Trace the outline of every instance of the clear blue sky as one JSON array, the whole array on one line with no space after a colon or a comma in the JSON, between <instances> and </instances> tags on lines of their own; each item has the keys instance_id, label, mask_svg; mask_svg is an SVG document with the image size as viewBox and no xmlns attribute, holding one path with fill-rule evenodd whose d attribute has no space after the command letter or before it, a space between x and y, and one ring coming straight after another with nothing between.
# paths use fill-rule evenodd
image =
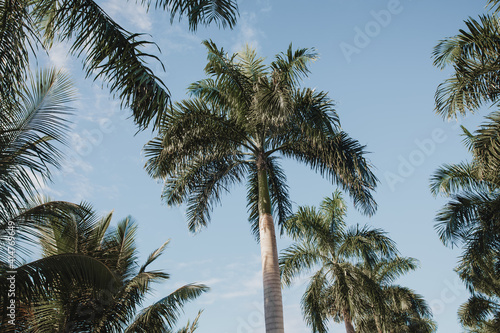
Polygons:
<instances>
[{"instance_id":1,"label":"clear blue sky","mask_svg":"<svg viewBox=\"0 0 500 333\"><path fill-rule=\"evenodd\" d=\"M429 177L443 163L457 162L467 158L456 124L445 122L433 112L436 86L450 74L432 67L431 49L442 38L456 34L466 18L483 13L485 1L464 0L446 1L417 0L327 1L291 1L277 0L239 1L240 17L235 30L201 29L195 34L188 32L186 21L169 25L169 15L159 12L147 13L133 1L126 4L121 0L102 0L100 5L129 31L149 33L162 52L159 56L167 69L163 73L159 64L150 64L170 89L174 101L185 98L187 84L204 77L206 53L200 41L210 38L230 52L238 51L246 42L257 48L259 54L270 59L293 43L294 47L315 47L321 57L312 65L310 76L303 85L327 91L334 100L344 129L366 146L380 182L375 197L379 205L378 213L372 218L363 217L351 207L348 213L348 221L383 228L397 243L402 255L420 259L421 268L398 281L422 294L433 307L440 332L460 332L455 311L468 295L453 270L461 250L443 247L434 229L434 216L446 199L432 197L429 191ZM54 182L46 187L46 193L54 199L91 202L100 213L114 209L115 222L131 214L139 223L138 247L144 258L167 239L172 238L170 246L155 268L167 270L172 276L167 283L156 286L156 299L172 291L177 287L188 282L201 282L211 286L211 291L186 308L188 317L194 318L199 308L205 309L200 321L199 332L262 333L264 329L259 246L252 237L247 219L245 187L234 187L212 214L212 224L197 235L191 235L186 228L183 207L167 208L160 200L161 185L148 178L143 168L145 162L141 148L151 137L151 130L136 134L128 110L121 111L106 89L101 89L101 83L84 80L80 61L66 57L67 45L57 45L50 54L50 61L70 73L79 91L67 159L62 170L55 175ZM336 187L306 168L291 161L285 164L292 199L296 205L316 205ZM286 333L306 332L299 304L304 285L299 280L295 286L284 291ZM461 122L472 130L481 120L484 112ZM343 325L334 324L330 332L344 332ZM288 245L289 239L278 239L280 250Z\"/></svg>"}]
</instances>

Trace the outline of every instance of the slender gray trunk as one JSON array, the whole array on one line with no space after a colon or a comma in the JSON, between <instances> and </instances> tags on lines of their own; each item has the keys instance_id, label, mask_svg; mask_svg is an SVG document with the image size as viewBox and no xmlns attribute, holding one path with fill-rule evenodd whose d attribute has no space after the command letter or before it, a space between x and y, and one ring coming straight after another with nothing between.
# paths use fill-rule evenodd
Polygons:
<instances>
[{"instance_id":1,"label":"slender gray trunk","mask_svg":"<svg viewBox=\"0 0 500 333\"><path fill-rule=\"evenodd\" d=\"M260 241L263 276L264 302L266 333L284 333L283 309L282 302L280 275L275 231L273 219L269 213L259 218Z\"/></svg>"},{"instance_id":2,"label":"slender gray trunk","mask_svg":"<svg viewBox=\"0 0 500 333\"><path fill-rule=\"evenodd\" d=\"M283 307L282 302L281 286L277 247L274 223L271 214L271 207L268 182L267 179L267 171L262 160L258 164L259 202L258 201L259 215L259 229L263 278L264 306L266 333L284 333Z\"/></svg>"}]
</instances>

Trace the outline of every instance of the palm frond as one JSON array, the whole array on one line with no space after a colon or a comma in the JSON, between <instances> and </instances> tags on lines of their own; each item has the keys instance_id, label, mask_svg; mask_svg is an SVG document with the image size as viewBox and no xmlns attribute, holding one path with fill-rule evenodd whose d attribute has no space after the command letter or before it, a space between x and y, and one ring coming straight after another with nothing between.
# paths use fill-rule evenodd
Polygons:
<instances>
[{"instance_id":1,"label":"palm frond","mask_svg":"<svg viewBox=\"0 0 500 333\"><path fill-rule=\"evenodd\" d=\"M195 318L191 324L189 320L185 328L183 328L177 331L177 333L193 333L198 327L198 322L201 315L203 311L199 311L197 316Z\"/></svg>"},{"instance_id":2,"label":"palm frond","mask_svg":"<svg viewBox=\"0 0 500 333\"><path fill-rule=\"evenodd\" d=\"M485 297L478 295L474 295L467 300L459 309L459 314L460 322L465 326L473 327L478 325L482 322L484 322L491 316L499 312L500 312L500 305L493 302L489 299Z\"/></svg>"},{"instance_id":3,"label":"palm frond","mask_svg":"<svg viewBox=\"0 0 500 333\"><path fill-rule=\"evenodd\" d=\"M293 158L308 165L314 170L331 179L349 193L355 204L362 212L368 215L373 215L376 209L376 204L372 196L371 191L376 186L377 179L370 169L370 163L364 158L365 152L363 146L343 132L337 134L329 137L302 137L293 144L282 149L283 154L288 157Z\"/></svg>"},{"instance_id":4,"label":"palm frond","mask_svg":"<svg viewBox=\"0 0 500 333\"><path fill-rule=\"evenodd\" d=\"M461 189L469 191L480 191L489 190L490 187L488 183L478 177L477 165L474 163L468 163L464 162L458 164L448 165L446 164L442 166L435 171L431 178L431 186L430 184L431 191L434 196L441 194L448 196L458 192Z\"/></svg>"},{"instance_id":5,"label":"palm frond","mask_svg":"<svg viewBox=\"0 0 500 333\"><path fill-rule=\"evenodd\" d=\"M495 16L483 15L478 21L471 18L465 22L467 29L461 30L459 35L441 41L434 49L434 62L436 66L444 67L453 64L454 74L437 88L435 97L436 105L436 112L446 118L455 118L459 115L465 115L467 110L473 112L485 102L496 102L500 92L498 78L498 72L500 68L498 64L498 56L500 49L498 38L500 31L499 21Z\"/></svg>"},{"instance_id":6,"label":"palm frond","mask_svg":"<svg viewBox=\"0 0 500 333\"><path fill-rule=\"evenodd\" d=\"M13 97L21 92L26 80L29 61L29 57L34 55L35 46L39 46L36 28L29 11L30 2L13 0L0 0L0 98L1 104L5 105L8 103L14 104Z\"/></svg>"},{"instance_id":7,"label":"palm frond","mask_svg":"<svg viewBox=\"0 0 500 333\"><path fill-rule=\"evenodd\" d=\"M50 43L55 39L72 41L71 53L82 57L87 76L96 79L101 79L109 86L110 92L120 98L122 108L131 108L135 123L141 128L145 128L148 124L153 123L154 127L158 127L162 117L166 115L170 105L170 93L162 81L145 65L149 59L160 60L155 56L140 50L154 43L141 40L142 35L129 33L109 17L94 1L80 0L64 0L60 4L53 0L44 0L37 2L34 12L38 22L43 25L45 37Z\"/></svg>"},{"instance_id":8,"label":"palm frond","mask_svg":"<svg viewBox=\"0 0 500 333\"><path fill-rule=\"evenodd\" d=\"M61 154L57 147L51 141L63 143L67 129L65 117L72 111L68 104L72 101L73 91L68 79L62 72L52 69L38 72L36 77L31 79L29 84L23 88L20 98L15 108L8 108L11 106L0 103L1 120L0 125L0 202L1 220L15 214L22 204L27 203L29 197L35 193L38 186L37 176L43 181L50 178L50 166L58 167Z\"/></svg>"},{"instance_id":9,"label":"palm frond","mask_svg":"<svg viewBox=\"0 0 500 333\"><path fill-rule=\"evenodd\" d=\"M191 284L190 285L186 285L178 289L166 297L146 308L137 316L133 322L125 331L125 333L140 332L161 332L170 331L174 326L182 310L182 306L188 301L195 299L208 290L208 286Z\"/></svg>"},{"instance_id":10,"label":"palm frond","mask_svg":"<svg viewBox=\"0 0 500 333\"><path fill-rule=\"evenodd\" d=\"M237 1L232 0L155 0L155 8L161 8L170 12L172 23L176 16L179 16L179 20L181 20L183 16L187 16L189 23L189 28L193 31L197 29L199 25L209 25L213 23L217 24L219 26L232 28L235 26L238 13ZM149 7L153 0L142 0L142 3L147 5Z\"/></svg>"},{"instance_id":11,"label":"palm frond","mask_svg":"<svg viewBox=\"0 0 500 333\"><path fill-rule=\"evenodd\" d=\"M321 255L316 248L306 243L301 243L299 244L293 244L289 247L281 252L279 261L282 284L286 286L290 286L294 278L305 271L310 269L322 261L329 262L328 258Z\"/></svg>"}]
</instances>

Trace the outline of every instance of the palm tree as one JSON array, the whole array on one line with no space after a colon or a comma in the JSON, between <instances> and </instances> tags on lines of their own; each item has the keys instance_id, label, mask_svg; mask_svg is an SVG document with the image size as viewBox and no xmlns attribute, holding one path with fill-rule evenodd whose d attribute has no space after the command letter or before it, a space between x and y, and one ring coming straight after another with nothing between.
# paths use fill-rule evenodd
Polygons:
<instances>
[{"instance_id":1,"label":"palm tree","mask_svg":"<svg viewBox=\"0 0 500 333\"><path fill-rule=\"evenodd\" d=\"M56 144L64 143L66 129L66 117L71 111L69 104L72 100L72 88L66 76L60 72L52 69L38 72L37 76L26 81L5 99L0 99L0 244L2 248L0 252L0 289L6 291L11 289L7 277L16 276L16 300L29 299L35 294L41 294L55 287L55 281L61 281L59 285L67 289L67 281L77 281L82 285L93 285L96 292L104 289L114 276L108 268L95 259L81 256L57 256L28 263L21 261L21 255L27 255L34 237L39 235L40 228L50 219L58 219L83 212L80 206L65 202L50 202L32 201L39 183L50 179L50 167L57 167L61 156ZM2 321L0 324L4 332L16 327L8 323L7 307L13 299L8 292L0 295Z\"/></svg>"},{"instance_id":2,"label":"palm tree","mask_svg":"<svg viewBox=\"0 0 500 333\"><path fill-rule=\"evenodd\" d=\"M445 118L456 118L458 114L465 115L467 110L474 112L486 102L497 103L500 91L500 83L499 78L500 64L499 60L500 54L500 22L498 16L494 14L480 16L479 20L470 18L465 22L467 29L463 30L457 35L440 41L434 49L434 64L441 68L453 66L454 74L439 86L436 93L436 111Z\"/></svg>"},{"instance_id":3,"label":"palm tree","mask_svg":"<svg viewBox=\"0 0 500 333\"><path fill-rule=\"evenodd\" d=\"M392 284L397 278L406 273L417 268L418 264L417 260L413 258L399 257L394 258L382 259L375 265L371 267L365 267L361 266L367 276L377 283L381 289L384 306L381 307L376 304L370 305L369 310L363 313L357 323L357 327L360 333L370 333L374 332L383 333L403 332L422 333L431 333L436 331L436 326L432 319L432 314L430 308L421 295L406 287Z\"/></svg>"},{"instance_id":4,"label":"palm tree","mask_svg":"<svg viewBox=\"0 0 500 333\"><path fill-rule=\"evenodd\" d=\"M168 242L150 254L145 263L139 267L137 260L137 251L134 240L136 235L137 226L130 217L119 222L116 228L109 229L112 213L98 219L90 207L86 207L87 215L75 215L71 218L49 220L41 230L39 239L44 259L48 259L63 256L81 256L97 260L113 273L113 279L105 281L107 285L105 289L96 290L94 286L87 284L83 286L74 279L62 281L65 288L58 287L42 293L32 293L29 299L23 299L24 316L17 319L16 328L28 332L81 332L85 331L100 332L171 332L185 303L197 297L208 288L203 285L190 284L179 288L167 296L142 310L138 311L146 295L151 292L151 285L168 279L169 275L161 271L147 269L162 254ZM192 330L196 327L196 321L185 328Z\"/></svg>"},{"instance_id":5,"label":"palm tree","mask_svg":"<svg viewBox=\"0 0 500 333\"><path fill-rule=\"evenodd\" d=\"M69 318L62 315L54 316L55 311L63 312L72 308L68 305L86 304L91 300L101 300L103 293L109 293L110 286L120 285L116 272L97 258L81 251L62 251L61 249L69 246L68 240L72 230L86 231L85 240L96 242L95 234L89 235L89 223L78 224L75 229L69 228L70 222L91 221L92 213L88 207L65 202L34 199L39 183L50 179L50 167L57 167L61 156L56 144L64 143L67 115L72 111L68 105L72 100L72 88L66 76L55 70L46 70L38 73L37 77L26 81L5 99L0 99L0 246L0 290L7 291L11 290L10 277L15 276L15 298L5 291L0 294L1 332L27 331L50 332L63 323L55 322L56 318ZM169 310L168 318L172 324L183 302L194 297L204 290L203 286L192 285L182 288L158 303L157 308L148 312L157 315ZM45 239L45 249L55 249L45 257L28 263L21 258L30 256L34 239ZM154 272L145 272L147 276L137 275L136 288L147 290L149 283L156 279L168 277L163 273ZM54 295L73 290L86 290L78 299L55 300ZM56 246L47 241L49 227L61 231ZM9 306L14 299L16 303L16 317L9 323ZM136 325L142 327L150 324L139 316ZM142 290L133 295L134 287L130 282L130 296L136 297L142 295ZM83 244L83 240L73 236L73 244ZM160 254L160 250L148 259L151 263ZM138 303L140 298L132 300ZM109 246L106 251L113 250Z\"/></svg>"},{"instance_id":6,"label":"palm tree","mask_svg":"<svg viewBox=\"0 0 500 333\"><path fill-rule=\"evenodd\" d=\"M221 200L221 193L229 191L229 186L247 179L248 193L247 197L252 229L260 240L263 272L266 326L266 332L283 332L282 304L276 240L273 213L279 225L291 211L285 174L280 165L280 156L288 157L304 163L341 186L353 197L355 204L368 214L373 214L376 206L370 191L375 187L376 179L364 157L364 148L340 129L338 117L326 93L299 87L300 79L308 73L308 64L317 57L311 50L305 49L292 50L292 45L268 66L248 47L241 52L230 56L210 41L204 41L208 51L208 63L205 70L209 78L193 83L189 89L194 98L175 104L171 117L165 118L160 128L159 135L144 147L147 160L146 169L153 178L164 180L163 199L170 205L186 202L189 229L194 232L205 226L210 219L209 214L215 204Z\"/></svg>"},{"instance_id":7,"label":"palm tree","mask_svg":"<svg viewBox=\"0 0 500 333\"><path fill-rule=\"evenodd\" d=\"M473 161L452 165L444 165L436 171L431 180L431 189L434 195L440 194L452 198L437 215L437 228L441 239L445 245L453 246L458 245L463 246L463 252L456 270L473 295L461 308L459 314L462 323L468 327L477 327L485 325L492 318L500 316L500 273L498 269L500 261L500 181L496 167L496 156L481 152L480 142L484 142L485 131L483 126L473 135L466 131L465 143L473 153ZM487 145L495 146L491 142Z\"/></svg>"},{"instance_id":8,"label":"palm tree","mask_svg":"<svg viewBox=\"0 0 500 333\"><path fill-rule=\"evenodd\" d=\"M394 259L397 252L394 242L379 229L358 226L348 228L345 223L346 205L339 191L333 193L332 198L324 198L318 210L313 207L301 207L284 223L285 230L296 242L282 252L280 258L280 264L282 283L287 286L291 285L293 279L303 273L314 270L301 302L305 320L314 332L327 332L327 321L344 322L347 333L355 333L354 323L368 311L378 314L383 313L384 301L379 282L367 273L367 268L370 272L384 259Z\"/></svg>"},{"instance_id":9,"label":"palm tree","mask_svg":"<svg viewBox=\"0 0 500 333\"><path fill-rule=\"evenodd\" d=\"M458 310L461 323L472 332L490 332L500 321L500 291L498 283L500 255L499 184L498 169L500 165L500 153L498 135L500 127L500 113L496 111L486 117L487 120L473 135L464 128L465 142L473 157L472 161L453 165L445 165L436 171L431 181L431 189L434 195L440 194L452 198L437 216L437 227L442 241L447 245L462 245L464 249L457 271L470 290L472 297ZM470 19L465 22L468 29L461 30L459 35L441 41L434 50L435 64L443 68L453 64L454 73L452 77L439 86L436 95L436 110L446 118L457 117L458 113L465 114L468 108L472 113L485 103L498 104L499 90L500 23L498 15L500 8L500 0L488 0L488 4L493 11L493 15L482 15L479 20Z\"/></svg>"},{"instance_id":10,"label":"palm tree","mask_svg":"<svg viewBox=\"0 0 500 333\"><path fill-rule=\"evenodd\" d=\"M157 127L159 118L167 111L170 101L170 94L166 86L152 71L147 65L147 59L160 60L155 56L144 52L143 48L152 43L143 39L141 34L130 33L108 16L98 4L91 0L38 0L34 1L18 0L0 0L0 99L4 99L21 84L29 67L29 58L34 55L37 48L49 48L56 41L68 41L72 44L71 53L82 58L87 76L103 80L113 95L119 97L122 107L132 109L134 121L142 129L152 122ZM147 0L139 2L148 8L152 6L169 12L171 21L178 17L188 16L190 30L196 30L199 25L208 25L214 22L220 26L234 27L238 10L235 0L159 0L154 2Z\"/></svg>"}]
</instances>

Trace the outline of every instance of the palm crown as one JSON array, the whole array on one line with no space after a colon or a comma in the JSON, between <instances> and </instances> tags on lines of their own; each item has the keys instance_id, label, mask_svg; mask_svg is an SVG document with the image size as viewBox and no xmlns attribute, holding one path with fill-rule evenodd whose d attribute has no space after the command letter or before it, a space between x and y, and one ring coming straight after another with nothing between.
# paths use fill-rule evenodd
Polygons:
<instances>
[{"instance_id":1,"label":"palm crown","mask_svg":"<svg viewBox=\"0 0 500 333\"><path fill-rule=\"evenodd\" d=\"M370 311L370 303L380 308L382 303L379 284L355 263L361 264L368 270L374 269L383 258L389 259L395 256L397 252L394 242L381 230L358 226L348 227L344 221L346 209L346 204L342 198L340 192L335 192L331 198L325 198L318 211L313 207L299 207L298 211L288 219L285 225L286 231L296 242L282 252L280 258L280 264L282 283L287 286L291 284L294 278L307 271L317 268L311 277L302 300L302 307L306 323L316 332L327 332L327 321L344 322L348 333L354 332L353 322L363 313Z\"/></svg>"},{"instance_id":2,"label":"palm crown","mask_svg":"<svg viewBox=\"0 0 500 333\"><path fill-rule=\"evenodd\" d=\"M77 214L70 214L58 218L54 217L46 219L45 224L39 228L40 232L38 236L44 258L17 268L21 273L34 266L35 285L21 290L32 290L28 293L22 293L18 299L21 310L16 321L16 328L28 332L65 332L69 331L116 332L172 332L184 304L190 300L194 299L208 289L206 286L193 284L182 286L162 299L139 311L146 296L151 293L152 285L170 278L168 273L156 270L150 270L149 266L165 251L168 241L151 253L142 265L138 265L138 252L135 245L137 227L134 221L129 217L119 221L116 228L110 228L112 213L108 214L102 218L98 218L89 206L83 204ZM25 284L29 285L31 281L21 274L17 276L19 285ZM70 270L60 267L76 265L82 270L75 269ZM195 329L196 321L193 326L189 325L186 329ZM50 288L44 288L43 283L50 284ZM53 278L44 282L46 276ZM89 279L85 274L91 277L96 280Z\"/></svg>"},{"instance_id":3,"label":"palm crown","mask_svg":"<svg viewBox=\"0 0 500 333\"><path fill-rule=\"evenodd\" d=\"M460 321L467 327L471 328L484 326L484 329L497 323L500 315L500 282L499 278L500 246L500 220L498 207L500 200L500 182L498 176L498 156L488 149L484 152L484 147L495 146L491 141L481 148L481 142L485 142L485 132L492 123L487 123L473 135L467 131L465 142L470 149L474 156L473 161L443 166L436 171L431 180L431 188L434 195L441 194L450 198L449 202L441 209L437 216L437 228L442 241L447 245L462 245L464 250L456 269L460 277L471 291L472 295L468 301L462 305L459 311Z\"/></svg>"},{"instance_id":4,"label":"palm crown","mask_svg":"<svg viewBox=\"0 0 500 333\"><path fill-rule=\"evenodd\" d=\"M145 148L146 155L149 159L146 167L151 176L165 180L163 196L168 204L177 204L187 200L190 230L196 231L207 223L209 211L230 184L243 181L248 176L248 202L252 221L258 216L258 172L263 170L267 172L272 204L281 220L288 215L290 206L284 172L281 168L277 154L300 161L342 185L353 197L357 205L366 213L373 214L376 205L370 193L377 181L364 157L364 147L340 130L338 117L326 93L307 88L301 89L297 87L299 79L308 73L307 63L316 58L315 54L304 48L293 52L291 46L286 53L280 54L268 67L264 66L262 58L257 58L255 51L248 48L241 53L230 57L211 42L204 42L209 52L208 63L205 69L210 78L193 83L189 89L194 98L176 104L172 116L164 119L159 136L148 143Z\"/></svg>"},{"instance_id":5,"label":"palm crown","mask_svg":"<svg viewBox=\"0 0 500 333\"><path fill-rule=\"evenodd\" d=\"M282 283L288 287L297 276L313 271L301 302L305 320L314 332L328 332L327 321L344 322L348 333L361 332L434 332L435 326L431 319L430 310L424 300L410 289L392 284L399 276L417 267L417 262L414 258L399 257L395 244L382 230L360 225L348 227L345 221L346 211L346 204L339 191L335 191L331 198L324 198L318 210L314 207L300 207L286 222L284 226L286 231L296 242L282 252L280 258L280 264Z\"/></svg>"}]
</instances>

